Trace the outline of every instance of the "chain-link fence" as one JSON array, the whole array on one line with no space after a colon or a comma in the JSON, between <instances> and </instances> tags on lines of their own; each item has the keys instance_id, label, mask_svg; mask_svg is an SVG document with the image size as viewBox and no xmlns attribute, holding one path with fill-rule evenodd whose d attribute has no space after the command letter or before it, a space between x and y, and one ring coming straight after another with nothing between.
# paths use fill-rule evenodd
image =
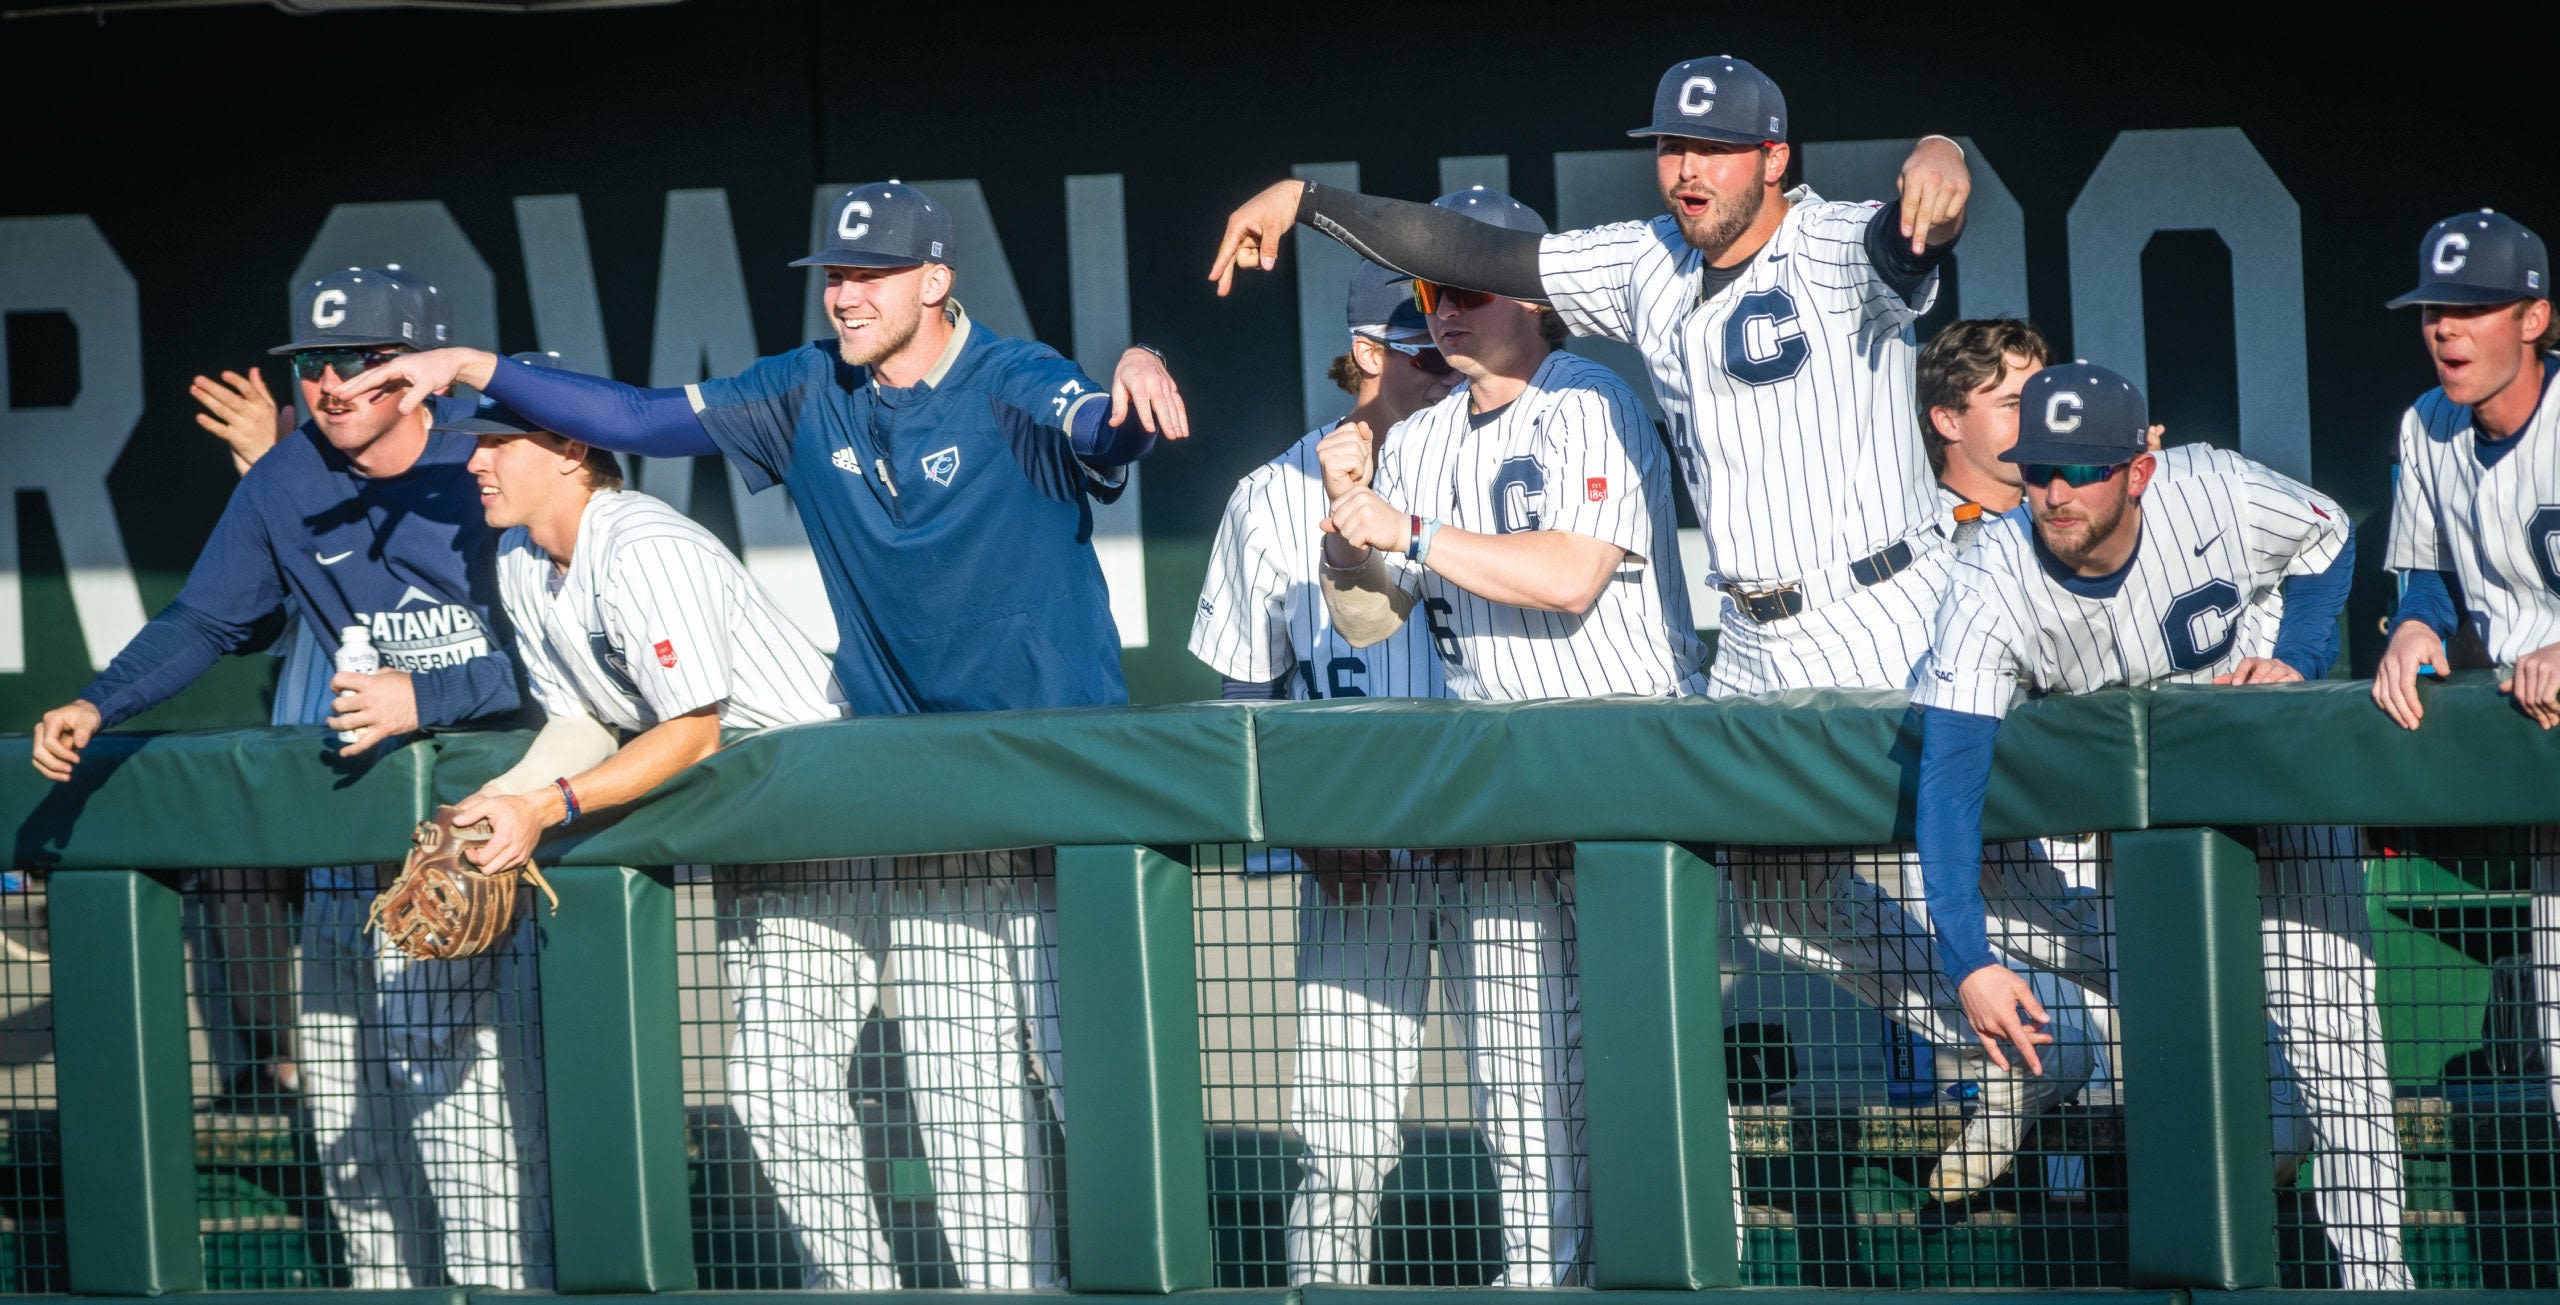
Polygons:
<instances>
[{"instance_id":1,"label":"chain-link fence","mask_svg":"<svg viewBox=\"0 0 2560 1305\"><path fill-rule=\"evenodd\" d=\"M2319 903L2318 920L2365 932L2369 979L2349 951L2335 963L2306 965L2309 981L2280 985L2270 965L2270 989L2314 1013L2359 985L2370 984L2373 1026L2338 1028L2341 1040L2372 1039L2375 1047L2354 1061L2386 1077L2388 1144L2374 1123L2350 1121L2373 1136L2361 1149L2315 1130L2317 1150L2281 1195L2279 1255L2289 1284L2362 1286L2381 1276L2366 1266L2395 1235L2410 1285L2423 1288L2560 1286L2560 1145L2554 1145L2552 1053L2560 1038L2560 871L2552 826L2279 832L2264 862L2294 898ZM2346 1195L2391 1163L2399 1169L2398 1208Z\"/></svg>"},{"instance_id":2,"label":"chain-link fence","mask_svg":"<svg viewBox=\"0 0 2560 1305\"><path fill-rule=\"evenodd\" d=\"M687 869L679 886L680 993L698 1280L705 1289L954 1287L1020 1289L1064 1284L1061 1058L1056 1029L1054 867L1046 851L1027 851Z\"/></svg>"},{"instance_id":3,"label":"chain-link fence","mask_svg":"<svg viewBox=\"0 0 2560 1305\"><path fill-rule=\"evenodd\" d=\"M5 1122L0 1155L0 1292L50 1293L66 1290L61 1177L54 1072L54 1027L46 885L42 878L21 872L0 873L0 1113Z\"/></svg>"},{"instance_id":4,"label":"chain-link fence","mask_svg":"<svg viewBox=\"0 0 2560 1305\"><path fill-rule=\"evenodd\" d=\"M417 961L379 944L366 930L374 870L353 867L316 870L205 870L188 875L185 888L199 1218L207 1287L241 1289L465 1285L548 1287L552 1265L537 971L539 926L521 923L501 949L471 960Z\"/></svg>"},{"instance_id":5,"label":"chain-link fence","mask_svg":"<svg viewBox=\"0 0 2560 1305\"><path fill-rule=\"evenodd\" d=\"M1407 850L1200 848L1195 897L1215 1234L1221 1284L1570 1285L1587 1280L1590 1227L1570 850L1561 844L1526 847Z\"/></svg>"}]
</instances>

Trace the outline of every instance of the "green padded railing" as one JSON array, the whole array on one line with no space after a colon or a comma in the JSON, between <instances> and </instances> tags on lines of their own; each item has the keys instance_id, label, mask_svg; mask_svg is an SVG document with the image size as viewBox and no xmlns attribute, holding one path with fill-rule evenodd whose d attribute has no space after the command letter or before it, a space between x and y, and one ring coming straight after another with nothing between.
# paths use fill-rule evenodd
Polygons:
<instances>
[{"instance_id":1,"label":"green padded railing","mask_svg":"<svg viewBox=\"0 0 2560 1305\"><path fill-rule=\"evenodd\" d=\"M1183 848L1211 844L1446 846L1556 841L1578 843L1590 1097L1596 1111L1644 1124L1592 1142L1597 1287L1626 1294L1717 1288L1737 1282L1730 1137L1716 999L1714 874L1689 848L1704 843L1860 845L1908 836L1917 746L1897 694L1813 693L1743 701L1570 701L1497 706L1378 700L847 720L747 736L638 804L545 845L568 905L542 922L559 1281L566 1292L651 1293L690 1288L669 884L649 867L1057 845L1063 1018L1076 1070L1066 1120L1074 1263L1083 1294L1161 1294L1210 1284L1193 944ZM2236 919L2251 854L2210 828L2281 822L2442 825L2560 822L2560 738L2525 723L2481 675L2427 688L2427 728L2393 728L2354 683L2105 693L2022 705L2002 731L1985 818L1988 836L2127 832L2118 891L2125 920L2144 922L2141 960L2125 962L2131 1281L2140 1288L2270 1287L2266 1192L2237 1177L2265 1155L2256 935ZM316 728L100 738L68 785L0 766L0 806L17 824L12 865L55 874L57 1037L71 1288L85 1294L147 1294L200 1288L186 1137L186 1046L177 916L165 870L216 865L323 865L396 860L416 819L511 763L525 735L431 736L351 766Z\"/></svg>"}]
</instances>

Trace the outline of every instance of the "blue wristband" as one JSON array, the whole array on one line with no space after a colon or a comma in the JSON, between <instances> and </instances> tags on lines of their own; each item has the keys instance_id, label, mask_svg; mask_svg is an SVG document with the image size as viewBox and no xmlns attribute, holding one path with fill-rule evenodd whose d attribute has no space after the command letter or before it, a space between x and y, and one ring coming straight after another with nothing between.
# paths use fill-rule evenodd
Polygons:
<instances>
[{"instance_id":1,"label":"blue wristband","mask_svg":"<svg viewBox=\"0 0 2560 1305\"><path fill-rule=\"evenodd\" d=\"M1418 565L1427 565L1427 557L1437 532L1444 524L1433 518L1424 522L1409 557Z\"/></svg>"},{"instance_id":2,"label":"blue wristband","mask_svg":"<svg viewBox=\"0 0 2560 1305\"><path fill-rule=\"evenodd\" d=\"M568 828L581 813L581 808L569 783L565 778L555 778L554 783L564 802L565 814L559 824L559 828Z\"/></svg>"}]
</instances>

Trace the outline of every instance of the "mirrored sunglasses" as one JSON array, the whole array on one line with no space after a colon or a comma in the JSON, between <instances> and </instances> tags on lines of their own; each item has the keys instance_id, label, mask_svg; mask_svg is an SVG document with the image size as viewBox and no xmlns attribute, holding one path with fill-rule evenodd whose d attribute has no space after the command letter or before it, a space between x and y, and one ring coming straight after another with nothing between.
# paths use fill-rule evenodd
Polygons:
<instances>
[{"instance_id":1,"label":"mirrored sunglasses","mask_svg":"<svg viewBox=\"0 0 2560 1305\"><path fill-rule=\"evenodd\" d=\"M2030 486L2044 486L2058 476L2068 485L2075 488L2084 487L2106 481L2129 463L2099 465L2024 463L2021 467L2025 483Z\"/></svg>"}]
</instances>

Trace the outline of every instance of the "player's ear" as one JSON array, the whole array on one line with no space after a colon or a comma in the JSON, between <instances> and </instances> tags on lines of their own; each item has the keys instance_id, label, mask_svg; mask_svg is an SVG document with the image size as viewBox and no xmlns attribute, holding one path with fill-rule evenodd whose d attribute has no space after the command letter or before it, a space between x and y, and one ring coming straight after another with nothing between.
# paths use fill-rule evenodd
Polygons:
<instances>
[{"instance_id":1,"label":"player's ear","mask_svg":"<svg viewBox=\"0 0 2560 1305\"><path fill-rule=\"evenodd\" d=\"M1762 161L1763 185L1779 185L1785 177L1791 156L1791 148L1786 142L1775 142L1765 146Z\"/></svg>"},{"instance_id":2,"label":"player's ear","mask_svg":"<svg viewBox=\"0 0 2560 1305\"><path fill-rule=\"evenodd\" d=\"M558 469L562 476L582 472L591 447L583 441L568 439L563 440L558 451L565 464Z\"/></svg>"},{"instance_id":3,"label":"player's ear","mask_svg":"<svg viewBox=\"0 0 2560 1305\"><path fill-rule=\"evenodd\" d=\"M1956 411L1943 405L1934 405L1928 409L1929 420L1933 428L1941 438L1951 443L1961 443L1961 430Z\"/></svg>"},{"instance_id":4,"label":"player's ear","mask_svg":"<svg viewBox=\"0 0 2560 1305\"><path fill-rule=\"evenodd\" d=\"M921 288L921 302L928 307L938 306L945 302L951 294L954 280L952 269L946 264L926 263Z\"/></svg>"},{"instance_id":5,"label":"player's ear","mask_svg":"<svg viewBox=\"0 0 2560 1305\"><path fill-rule=\"evenodd\" d=\"M2129 497L2138 497L2145 492L2155 473L2157 465L2155 455L2146 452L2133 459L2127 469L2128 480L2127 491Z\"/></svg>"},{"instance_id":6,"label":"player's ear","mask_svg":"<svg viewBox=\"0 0 2560 1305\"><path fill-rule=\"evenodd\" d=\"M1387 350L1376 342L1363 338L1355 337L1349 352L1354 365L1364 377L1377 377L1383 373Z\"/></svg>"}]
</instances>

